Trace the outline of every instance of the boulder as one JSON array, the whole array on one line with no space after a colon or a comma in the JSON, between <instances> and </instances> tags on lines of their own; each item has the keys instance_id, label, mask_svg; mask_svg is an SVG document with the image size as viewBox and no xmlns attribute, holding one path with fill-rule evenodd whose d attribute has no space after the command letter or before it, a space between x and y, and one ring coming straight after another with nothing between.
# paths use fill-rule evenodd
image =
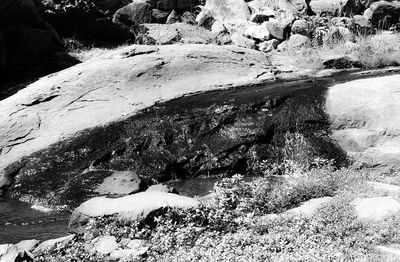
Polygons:
<instances>
[{"instance_id":1,"label":"boulder","mask_svg":"<svg viewBox=\"0 0 400 262\"><path fill-rule=\"evenodd\" d=\"M133 221L146 221L152 224L152 216L166 208L172 208L185 209L198 207L200 202L192 198L187 197L174 194L159 192L142 192L136 194L120 198L116 198L112 199L103 197L96 197L85 202L75 209L71 217L69 224L69 229L74 232L83 232L85 224L89 221L90 218L95 218L105 216L115 216L117 219Z\"/></svg>"},{"instance_id":2,"label":"boulder","mask_svg":"<svg viewBox=\"0 0 400 262\"><path fill-rule=\"evenodd\" d=\"M265 52L269 52L273 50L277 49L277 48L280 43L280 41L275 39L272 39L272 40L261 42L258 46L259 51Z\"/></svg>"},{"instance_id":3,"label":"boulder","mask_svg":"<svg viewBox=\"0 0 400 262\"><path fill-rule=\"evenodd\" d=\"M173 187L169 185L165 184L157 184L149 187L146 191L147 192L157 192L172 193L179 194L177 190Z\"/></svg>"},{"instance_id":4,"label":"boulder","mask_svg":"<svg viewBox=\"0 0 400 262\"><path fill-rule=\"evenodd\" d=\"M0 75L2 75L4 82L4 77L10 78L19 74L18 79L25 75L27 76L32 75L39 74L43 71L50 71L59 69L63 66L56 60L59 56L58 52L63 51L63 42L51 26L41 18L32 0L2 0L0 4Z\"/></svg>"},{"instance_id":5,"label":"boulder","mask_svg":"<svg viewBox=\"0 0 400 262\"><path fill-rule=\"evenodd\" d=\"M222 33L227 32L227 29L222 21L215 21L212 26L211 28L211 32L216 35L218 35Z\"/></svg>"},{"instance_id":6,"label":"boulder","mask_svg":"<svg viewBox=\"0 0 400 262\"><path fill-rule=\"evenodd\" d=\"M145 23L150 23L152 20L152 12L151 5L145 0L134 0L132 3L121 8L114 14L113 18L113 22L120 25L127 27L127 28L136 27L140 24Z\"/></svg>"},{"instance_id":7,"label":"boulder","mask_svg":"<svg viewBox=\"0 0 400 262\"><path fill-rule=\"evenodd\" d=\"M290 26L292 21L287 20L285 21L271 21L265 22L265 24L269 32L273 38L280 40L284 40L289 38L290 34Z\"/></svg>"},{"instance_id":8,"label":"boulder","mask_svg":"<svg viewBox=\"0 0 400 262\"><path fill-rule=\"evenodd\" d=\"M347 4L347 2L352 0L311 0L309 4L312 11L317 14L320 15L326 14L338 16L342 14L343 10Z\"/></svg>"},{"instance_id":9,"label":"boulder","mask_svg":"<svg viewBox=\"0 0 400 262\"><path fill-rule=\"evenodd\" d=\"M231 40L233 44L234 45L240 47L251 49L255 49L256 47L256 42L253 40L245 37L238 33L235 33L231 35Z\"/></svg>"},{"instance_id":10,"label":"boulder","mask_svg":"<svg viewBox=\"0 0 400 262\"><path fill-rule=\"evenodd\" d=\"M112 148L90 151L70 149L75 153L65 153L64 156L71 156L71 160L58 161L58 158L42 162L40 157L26 157L53 149L52 144L68 142L72 138L83 131L98 128L102 129L116 121L123 120L135 115L142 110L160 101L166 101L191 93L222 89L232 86L261 82L269 78L270 65L262 52L231 46L201 45L145 46L132 45L108 53L55 74L40 79L16 94L0 102L0 185L5 186L13 181L21 186L17 188L11 187L9 192L16 198L35 199L40 203L48 199L53 204L70 204L86 200L88 195L92 195L94 187L111 172L99 172L95 173L90 171L94 159L101 159L114 156ZM66 165L66 171L78 167L79 173L60 173L47 168L49 163ZM85 144L89 141L110 141L99 134L86 137ZM76 154L84 154L88 160L76 161ZM95 179L96 183L88 183L94 174L99 174ZM75 202L64 202L73 196ZM52 158L54 154L49 152L45 155ZM70 146L61 147L69 152Z\"/></svg>"},{"instance_id":11,"label":"boulder","mask_svg":"<svg viewBox=\"0 0 400 262\"><path fill-rule=\"evenodd\" d=\"M213 15L209 10L205 9L203 9L196 17L196 21L198 25L207 29L207 30L211 30L212 25L213 25L216 20ZM222 20L221 23L223 23Z\"/></svg>"},{"instance_id":12,"label":"boulder","mask_svg":"<svg viewBox=\"0 0 400 262\"><path fill-rule=\"evenodd\" d=\"M295 21L294 21L292 26L291 29L293 34L298 34L303 35L311 38L312 32L313 34L312 23L304 19L300 19Z\"/></svg>"},{"instance_id":13,"label":"boulder","mask_svg":"<svg viewBox=\"0 0 400 262\"><path fill-rule=\"evenodd\" d=\"M117 240L115 236L102 236L96 238L92 240L88 247L89 252L92 253L98 253L102 255L108 255L113 252L118 248L118 245Z\"/></svg>"},{"instance_id":14,"label":"boulder","mask_svg":"<svg viewBox=\"0 0 400 262\"><path fill-rule=\"evenodd\" d=\"M5 245L0 245L0 262L21 262L19 261L29 262L33 261L33 256L29 253L23 250L21 250L15 245L7 244L3 244Z\"/></svg>"},{"instance_id":15,"label":"boulder","mask_svg":"<svg viewBox=\"0 0 400 262\"><path fill-rule=\"evenodd\" d=\"M364 16L367 20L371 21L372 24L380 29L389 29L393 25L399 23L400 13L400 2L396 1L391 2L387 1L378 1L380 2L375 2L371 4L369 8L364 12Z\"/></svg>"},{"instance_id":16,"label":"boulder","mask_svg":"<svg viewBox=\"0 0 400 262\"><path fill-rule=\"evenodd\" d=\"M311 47L311 41L308 37L298 34L295 34L291 35L288 41L289 47L295 49L305 47Z\"/></svg>"},{"instance_id":17,"label":"boulder","mask_svg":"<svg viewBox=\"0 0 400 262\"><path fill-rule=\"evenodd\" d=\"M202 10L198 16L205 16L201 13L208 13L212 15L215 20L220 20L222 21L239 19L248 20L250 17L250 12L247 3L243 0L207 0L205 6L202 7Z\"/></svg>"},{"instance_id":18,"label":"boulder","mask_svg":"<svg viewBox=\"0 0 400 262\"><path fill-rule=\"evenodd\" d=\"M169 14L168 18L167 16L166 24L171 24L179 22L180 20L178 13L174 10Z\"/></svg>"},{"instance_id":19,"label":"boulder","mask_svg":"<svg viewBox=\"0 0 400 262\"><path fill-rule=\"evenodd\" d=\"M271 37L271 36L265 24L261 24L263 25L254 25L247 28L244 34L246 37L259 41L266 41L270 39Z\"/></svg>"},{"instance_id":20,"label":"boulder","mask_svg":"<svg viewBox=\"0 0 400 262\"><path fill-rule=\"evenodd\" d=\"M194 14L188 11L184 12L180 17L180 21L183 23L195 25L197 22L196 23L196 18Z\"/></svg>"},{"instance_id":21,"label":"boulder","mask_svg":"<svg viewBox=\"0 0 400 262\"><path fill-rule=\"evenodd\" d=\"M386 197L360 198L353 201L353 203L357 217L360 219L377 220L381 220L388 216L393 215L400 212L400 203L392 197L388 196Z\"/></svg>"},{"instance_id":22,"label":"boulder","mask_svg":"<svg viewBox=\"0 0 400 262\"><path fill-rule=\"evenodd\" d=\"M75 235L72 234L67 236L58 238L56 239L52 239L45 241L40 244L33 250L32 254L35 256L39 256L45 253L45 252L49 252L55 249L55 248L59 248L64 246L68 244L75 239Z\"/></svg>"},{"instance_id":23,"label":"boulder","mask_svg":"<svg viewBox=\"0 0 400 262\"><path fill-rule=\"evenodd\" d=\"M39 245L40 241L38 240L33 239L31 240L25 240L21 241L15 245L18 247L18 249L26 251L31 252Z\"/></svg>"},{"instance_id":24,"label":"boulder","mask_svg":"<svg viewBox=\"0 0 400 262\"><path fill-rule=\"evenodd\" d=\"M157 23L162 24L166 22L168 17L170 13L168 12L162 11L158 9L152 9L152 18L153 23Z\"/></svg>"},{"instance_id":25,"label":"boulder","mask_svg":"<svg viewBox=\"0 0 400 262\"><path fill-rule=\"evenodd\" d=\"M202 39L201 42L206 43L211 43L215 41L215 36L209 31L204 28L183 23L176 23L172 24L143 24L139 27L141 32L142 32L143 42L147 44L167 45L181 42L185 42L185 39L194 39L192 38Z\"/></svg>"},{"instance_id":26,"label":"boulder","mask_svg":"<svg viewBox=\"0 0 400 262\"><path fill-rule=\"evenodd\" d=\"M134 249L120 249L113 251L110 255L110 259L113 260L132 261L134 261L146 254L149 248L147 247L140 247L142 248Z\"/></svg>"},{"instance_id":27,"label":"boulder","mask_svg":"<svg viewBox=\"0 0 400 262\"><path fill-rule=\"evenodd\" d=\"M95 190L98 194L103 195L127 195L133 193L138 192L140 188L141 179L139 177L135 172L129 171L119 171L121 172L116 172L110 176L104 179L103 181Z\"/></svg>"}]
</instances>

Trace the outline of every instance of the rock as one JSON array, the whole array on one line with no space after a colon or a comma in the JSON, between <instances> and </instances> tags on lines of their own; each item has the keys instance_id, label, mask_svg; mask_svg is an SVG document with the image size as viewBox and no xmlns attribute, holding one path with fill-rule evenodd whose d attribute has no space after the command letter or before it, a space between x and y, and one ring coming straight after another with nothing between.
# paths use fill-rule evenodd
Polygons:
<instances>
[{"instance_id":1,"label":"rock","mask_svg":"<svg viewBox=\"0 0 400 262\"><path fill-rule=\"evenodd\" d=\"M95 191L101 195L126 195L140 191L140 186L141 180L138 175L134 172L130 171L119 171L121 172L116 172L110 176L104 179L102 183L97 187Z\"/></svg>"},{"instance_id":2,"label":"rock","mask_svg":"<svg viewBox=\"0 0 400 262\"><path fill-rule=\"evenodd\" d=\"M391 2L387 1L378 1L380 2L375 2L371 4L369 8L364 12L364 17L368 20L376 27L380 29L389 29L393 25L397 24L399 22L400 14L400 2L396 1Z\"/></svg>"},{"instance_id":3,"label":"rock","mask_svg":"<svg viewBox=\"0 0 400 262\"><path fill-rule=\"evenodd\" d=\"M365 35L370 34L373 32L373 27L369 20L364 17L365 16L360 15L356 15L353 17L354 21L354 31L361 34Z\"/></svg>"},{"instance_id":4,"label":"rock","mask_svg":"<svg viewBox=\"0 0 400 262\"><path fill-rule=\"evenodd\" d=\"M102 236L96 238L92 240L89 246L89 249L91 253L98 253L102 255L107 255L117 250L118 246L115 236Z\"/></svg>"},{"instance_id":5,"label":"rock","mask_svg":"<svg viewBox=\"0 0 400 262\"><path fill-rule=\"evenodd\" d=\"M152 13L153 21L152 19L153 23L155 23L162 24L166 22L168 17L170 13L163 11L162 11L158 9L152 9Z\"/></svg>"},{"instance_id":6,"label":"rock","mask_svg":"<svg viewBox=\"0 0 400 262\"><path fill-rule=\"evenodd\" d=\"M165 184L157 184L149 187L146 191L147 192L157 192L172 193L179 194L177 190L173 187L169 185Z\"/></svg>"},{"instance_id":7,"label":"rock","mask_svg":"<svg viewBox=\"0 0 400 262\"><path fill-rule=\"evenodd\" d=\"M71 155L71 160L63 159L69 170L74 166L81 170L79 174L65 173L49 169L49 165L56 164L57 159L41 162L40 157L24 158L22 164L11 165L23 158L41 150L52 150L52 144L71 138L81 131L106 126L113 122L130 117L160 101L166 101L194 92L224 89L230 86L261 82L269 78L264 72L269 72L269 63L261 52L230 46L202 45L146 46L132 45L109 53L55 74L43 78L29 85L23 90L10 98L0 101L0 184L8 184L14 178L16 184L21 184L13 197L29 196L43 190L38 196L48 196L54 204L66 204L64 200L75 194L68 191L74 188L72 192L80 192L78 202L84 201L88 194L93 194L93 188L83 180L91 179L92 171L82 174L82 170L93 165L93 160L103 156L113 156L113 149L93 150L93 154L87 154L84 148L63 155ZM115 134L104 137L98 133L89 137L95 137L97 142L112 140ZM89 159L82 161L75 161L80 152ZM97 184L103 177L110 176L110 172L100 173L100 180L96 177ZM47 177L45 185L40 183L42 175ZM93 142L91 138L87 138L85 144ZM46 153L51 159L54 153ZM13 177L17 172L19 177ZM170 78L173 71L174 77Z\"/></svg>"},{"instance_id":8,"label":"rock","mask_svg":"<svg viewBox=\"0 0 400 262\"><path fill-rule=\"evenodd\" d=\"M213 18L216 20L220 20L222 21L239 19L246 20L250 19L250 12L247 3L243 0L207 0L205 5L202 7L202 11L199 15L204 12L212 14Z\"/></svg>"},{"instance_id":9,"label":"rock","mask_svg":"<svg viewBox=\"0 0 400 262\"><path fill-rule=\"evenodd\" d=\"M18 249L26 251L31 252L37 247L40 242L41 241L33 239L31 240L25 240L21 241L18 243L16 245Z\"/></svg>"},{"instance_id":10,"label":"rock","mask_svg":"<svg viewBox=\"0 0 400 262\"><path fill-rule=\"evenodd\" d=\"M260 41L266 41L270 39L271 37L271 36L265 24L261 24L263 25L255 25L248 27L244 34L248 38Z\"/></svg>"},{"instance_id":11,"label":"rock","mask_svg":"<svg viewBox=\"0 0 400 262\"><path fill-rule=\"evenodd\" d=\"M181 22L184 23L194 25L196 25L197 21L196 23L196 17L191 12L187 11L183 13L180 17Z\"/></svg>"},{"instance_id":12,"label":"rock","mask_svg":"<svg viewBox=\"0 0 400 262\"><path fill-rule=\"evenodd\" d=\"M152 12L151 5L145 0L135 0L130 4L125 6L116 11L113 17L113 22L120 25L124 26L128 28L136 27L141 24L146 23L150 23L152 20Z\"/></svg>"},{"instance_id":13,"label":"rock","mask_svg":"<svg viewBox=\"0 0 400 262\"><path fill-rule=\"evenodd\" d=\"M50 71L57 70L63 68L61 63L56 60L60 58L59 53L63 53L63 42L52 27L44 20L40 16L32 0L2 0L0 4L0 74L3 79L0 84L0 89L3 89L2 85L7 79L18 76L18 80L24 77L46 73Z\"/></svg>"},{"instance_id":14,"label":"rock","mask_svg":"<svg viewBox=\"0 0 400 262\"><path fill-rule=\"evenodd\" d=\"M269 32L273 38L280 40L284 40L288 38L289 38L290 32L290 23L292 22L286 21L281 22L277 21L268 21L270 22L265 22L265 24Z\"/></svg>"},{"instance_id":15,"label":"rock","mask_svg":"<svg viewBox=\"0 0 400 262\"><path fill-rule=\"evenodd\" d=\"M385 261L397 261L400 259L400 249L389 246L379 245L375 247L379 252L386 256L387 256L387 260L385 258Z\"/></svg>"},{"instance_id":16,"label":"rock","mask_svg":"<svg viewBox=\"0 0 400 262\"><path fill-rule=\"evenodd\" d=\"M223 22L219 21L215 21L212 26L211 28L211 32L216 35L218 35L222 33L227 32L227 30Z\"/></svg>"},{"instance_id":17,"label":"rock","mask_svg":"<svg viewBox=\"0 0 400 262\"><path fill-rule=\"evenodd\" d=\"M236 46L251 49L255 49L256 47L256 42L253 40L247 38L243 36L238 33L235 33L231 35L231 40L234 46L235 44Z\"/></svg>"},{"instance_id":18,"label":"rock","mask_svg":"<svg viewBox=\"0 0 400 262\"><path fill-rule=\"evenodd\" d=\"M332 124L332 137L354 160L356 166L373 167L385 170L399 170L400 166L398 160L400 156L400 141L399 137L400 131L400 94L399 96L400 88L397 84L400 76L398 75L378 77L371 79L357 80L342 84L338 84L329 88L325 107Z\"/></svg>"},{"instance_id":19,"label":"rock","mask_svg":"<svg viewBox=\"0 0 400 262\"><path fill-rule=\"evenodd\" d=\"M128 242L127 247L130 249L135 249L137 250L142 248L146 248L145 243L145 241L140 239L133 239Z\"/></svg>"},{"instance_id":20,"label":"rock","mask_svg":"<svg viewBox=\"0 0 400 262\"><path fill-rule=\"evenodd\" d=\"M204 8L196 17L196 21L198 25L207 29L207 30L211 30L211 28L215 21L216 21L213 15L209 10L205 9Z\"/></svg>"},{"instance_id":21,"label":"rock","mask_svg":"<svg viewBox=\"0 0 400 262\"><path fill-rule=\"evenodd\" d=\"M27 252L23 250L18 249L17 245L5 244L4 245L0 245L0 262L19 262L23 261L28 262L33 261L33 257Z\"/></svg>"},{"instance_id":22,"label":"rock","mask_svg":"<svg viewBox=\"0 0 400 262\"><path fill-rule=\"evenodd\" d=\"M271 18L275 17L275 13L270 9L265 9L267 10L257 12L255 13L251 16L250 21L256 23L260 24L267 21Z\"/></svg>"},{"instance_id":23,"label":"rock","mask_svg":"<svg viewBox=\"0 0 400 262\"><path fill-rule=\"evenodd\" d=\"M295 20L291 28L293 34L298 34L303 35L308 37L312 37L311 36L313 32L312 25L313 24L304 19Z\"/></svg>"},{"instance_id":24,"label":"rock","mask_svg":"<svg viewBox=\"0 0 400 262\"><path fill-rule=\"evenodd\" d=\"M262 42L258 45L258 49L263 52L269 52L273 50L277 49L278 45L280 44L279 40L273 39L271 40Z\"/></svg>"},{"instance_id":25,"label":"rock","mask_svg":"<svg viewBox=\"0 0 400 262\"><path fill-rule=\"evenodd\" d=\"M345 41L345 42L353 40L354 36L352 32L347 28L339 26L340 27L332 27L325 36L323 40L326 43L335 43L343 41Z\"/></svg>"},{"instance_id":26,"label":"rock","mask_svg":"<svg viewBox=\"0 0 400 262\"><path fill-rule=\"evenodd\" d=\"M244 35L246 30L250 27L256 25L255 23L250 22L246 20L240 19L237 19L233 20L224 21L224 23L223 23L228 32L232 35L236 33L242 35Z\"/></svg>"},{"instance_id":27,"label":"rock","mask_svg":"<svg viewBox=\"0 0 400 262\"><path fill-rule=\"evenodd\" d=\"M110 255L110 259L113 260L131 261L139 258L146 254L149 248L147 247L140 247L142 248L134 249L120 249L113 251Z\"/></svg>"},{"instance_id":28,"label":"rock","mask_svg":"<svg viewBox=\"0 0 400 262\"><path fill-rule=\"evenodd\" d=\"M45 252L49 252L55 249L56 248L62 247L68 244L75 239L75 235L73 234L67 236L49 240L45 241L40 244L34 249L32 253L35 257L44 254Z\"/></svg>"},{"instance_id":29,"label":"rock","mask_svg":"<svg viewBox=\"0 0 400 262\"><path fill-rule=\"evenodd\" d=\"M179 22L180 20L178 13L174 10L169 14L169 16L167 18L166 24L171 24Z\"/></svg>"},{"instance_id":30,"label":"rock","mask_svg":"<svg viewBox=\"0 0 400 262\"><path fill-rule=\"evenodd\" d=\"M342 11L345 7L348 4L346 3L350 0L311 0L309 4L312 11L317 14L319 15L328 14L337 16L341 15Z\"/></svg>"},{"instance_id":31,"label":"rock","mask_svg":"<svg viewBox=\"0 0 400 262\"><path fill-rule=\"evenodd\" d=\"M143 39L146 44L152 44L165 45L177 43L181 42L185 42L185 39L195 39L193 38L201 39L201 42L207 43L211 43L215 41L215 36L209 31L201 27L191 25L182 23L177 23L173 24L164 24L166 25L158 24L141 24L140 29L143 34Z\"/></svg>"},{"instance_id":32,"label":"rock","mask_svg":"<svg viewBox=\"0 0 400 262\"><path fill-rule=\"evenodd\" d=\"M167 207L182 209L194 208L199 206L200 202L192 198L181 196L174 194L159 192L143 192L119 198L110 199L103 197L97 197L89 200L83 203L73 211L69 225L69 229L75 232L80 232L84 230L84 226L90 218L93 218L105 216L114 216L118 219L133 221L148 221L152 224L152 219L151 215L160 211Z\"/></svg>"},{"instance_id":33,"label":"rock","mask_svg":"<svg viewBox=\"0 0 400 262\"><path fill-rule=\"evenodd\" d=\"M400 203L392 197L375 197L371 198L364 198L356 199L353 203L357 217L360 219L377 220L381 220L386 217L400 212Z\"/></svg>"},{"instance_id":34,"label":"rock","mask_svg":"<svg viewBox=\"0 0 400 262\"><path fill-rule=\"evenodd\" d=\"M307 37L303 35L298 34L294 34L292 35L291 35L288 41L290 48L294 48L294 49L298 48L307 47L311 47L311 40Z\"/></svg>"}]
</instances>

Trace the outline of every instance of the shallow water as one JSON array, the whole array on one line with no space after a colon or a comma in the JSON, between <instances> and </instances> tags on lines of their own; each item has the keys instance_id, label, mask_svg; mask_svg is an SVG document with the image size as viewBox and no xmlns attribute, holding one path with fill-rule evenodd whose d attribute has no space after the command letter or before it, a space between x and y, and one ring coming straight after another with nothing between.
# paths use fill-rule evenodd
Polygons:
<instances>
[{"instance_id":1,"label":"shallow water","mask_svg":"<svg viewBox=\"0 0 400 262\"><path fill-rule=\"evenodd\" d=\"M4 244L8 243L15 244L22 240L32 239L45 240L65 236L67 233L67 227L70 215L70 213L64 212L43 212L32 209L29 204L13 201L0 201L0 244Z\"/></svg>"}]
</instances>

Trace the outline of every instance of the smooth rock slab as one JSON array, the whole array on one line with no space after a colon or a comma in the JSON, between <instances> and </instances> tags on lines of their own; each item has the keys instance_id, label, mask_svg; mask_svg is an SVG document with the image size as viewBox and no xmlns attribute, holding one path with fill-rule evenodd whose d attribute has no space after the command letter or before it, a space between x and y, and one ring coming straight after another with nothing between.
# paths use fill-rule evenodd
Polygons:
<instances>
[{"instance_id":1,"label":"smooth rock slab","mask_svg":"<svg viewBox=\"0 0 400 262\"><path fill-rule=\"evenodd\" d=\"M374 197L372 198L363 198L354 200L353 203L357 217L360 219L376 220L380 220L388 216L393 215L400 212L400 203L392 197Z\"/></svg>"},{"instance_id":2,"label":"smooth rock slab","mask_svg":"<svg viewBox=\"0 0 400 262\"><path fill-rule=\"evenodd\" d=\"M82 226L84 226L90 218L93 218L105 216L115 216L117 219L133 221L141 221L147 218L150 214L167 207L183 209L198 207L200 202L192 198L169 193L157 192L142 192L136 194L114 199L102 197L96 197L85 202L75 209L71 217L69 225L70 230L77 232L81 232L83 230Z\"/></svg>"},{"instance_id":3,"label":"smooth rock slab","mask_svg":"<svg viewBox=\"0 0 400 262\"><path fill-rule=\"evenodd\" d=\"M28 262L33 261L33 258L31 254L23 250L21 250L15 245L10 244L6 244L4 245L0 245L0 262L22 262L20 261Z\"/></svg>"},{"instance_id":4,"label":"smooth rock slab","mask_svg":"<svg viewBox=\"0 0 400 262\"><path fill-rule=\"evenodd\" d=\"M134 172L130 171L119 171L121 172L116 172L110 176L104 179L104 181L99 185L95 191L100 194L105 195L127 195L139 191L140 187L141 180L138 175Z\"/></svg>"}]
</instances>

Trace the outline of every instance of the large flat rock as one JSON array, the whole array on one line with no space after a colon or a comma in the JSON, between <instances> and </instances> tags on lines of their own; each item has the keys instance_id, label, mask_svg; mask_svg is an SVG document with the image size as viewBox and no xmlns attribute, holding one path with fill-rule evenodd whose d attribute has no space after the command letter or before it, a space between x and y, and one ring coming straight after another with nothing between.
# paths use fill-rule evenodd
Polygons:
<instances>
[{"instance_id":1,"label":"large flat rock","mask_svg":"<svg viewBox=\"0 0 400 262\"><path fill-rule=\"evenodd\" d=\"M400 74L394 75L357 80L332 86L327 93L326 106L326 111L329 115L331 119L333 132L332 136L346 152L356 160L357 165L371 167L381 167L387 169L400 169Z\"/></svg>"},{"instance_id":2,"label":"large flat rock","mask_svg":"<svg viewBox=\"0 0 400 262\"><path fill-rule=\"evenodd\" d=\"M230 46L198 45L142 46L134 45L102 56L40 79L15 95L0 102L0 186L4 184L5 167L21 158L74 135L79 131L103 125L126 118L155 103L179 97L191 93L231 87L237 85L256 83L271 77L269 73L270 68L265 53Z\"/></svg>"}]
</instances>

